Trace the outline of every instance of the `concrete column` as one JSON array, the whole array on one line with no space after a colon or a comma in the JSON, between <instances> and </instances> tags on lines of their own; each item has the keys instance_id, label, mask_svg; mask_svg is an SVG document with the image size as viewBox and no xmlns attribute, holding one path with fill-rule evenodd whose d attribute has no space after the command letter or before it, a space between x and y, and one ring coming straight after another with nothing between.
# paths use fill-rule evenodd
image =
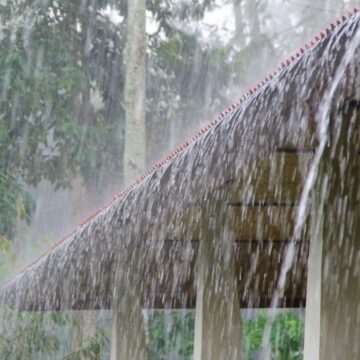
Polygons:
<instances>
[{"instance_id":1,"label":"concrete column","mask_svg":"<svg viewBox=\"0 0 360 360\"><path fill-rule=\"evenodd\" d=\"M119 275L116 282L116 286L112 309L113 313L111 348L111 360L147 360L147 352L145 320L143 315L141 289L141 280L135 265L139 262L139 251L134 251L131 256L127 257L128 259L119 271Z\"/></svg>"},{"instance_id":2,"label":"concrete column","mask_svg":"<svg viewBox=\"0 0 360 360\"><path fill-rule=\"evenodd\" d=\"M200 242L197 263L196 275L197 283L195 328L194 351L194 360L238 360L243 359L240 309L234 260L234 240L226 219L226 212L232 209L216 207L217 210L211 208L203 214Z\"/></svg>"},{"instance_id":3,"label":"concrete column","mask_svg":"<svg viewBox=\"0 0 360 360\"><path fill-rule=\"evenodd\" d=\"M322 162L313 207L308 279L308 288L306 312L304 360L351 360L359 358L360 350L360 185L359 126L360 120L355 107L343 111L341 122L337 121L332 128L328 147L325 152Z\"/></svg>"}]
</instances>

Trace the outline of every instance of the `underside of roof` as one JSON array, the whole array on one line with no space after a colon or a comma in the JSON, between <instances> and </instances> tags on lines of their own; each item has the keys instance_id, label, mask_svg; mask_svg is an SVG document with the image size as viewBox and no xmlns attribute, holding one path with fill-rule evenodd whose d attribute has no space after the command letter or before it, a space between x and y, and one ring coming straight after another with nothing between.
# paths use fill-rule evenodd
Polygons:
<instances>
[{"instance_id":1,"label":"underside of roof","mask_svg":"<svg viewBox=\"0 0 360 360\"><path fill-rule=\"evenodd\" d=\"M318 110L332 85L347 48L359 29L360 15L357 13L323 33L316 42L300 51L274 75L269 76L263 84L249 91L246 97L226 111L208 127L158 164L148 173L128 189L119 195L36 262L5 284L0 289L0 305L22 310L45 310L110 308L114 285L122 276L128 276L129 269L140 276L144 307L193 307L195 303L195 265L199 242L204 238L200 220L215 203L218 211L226 213L231 220L231 239L236 245L236 269L242 307L268 306L276 286L285 249L293 237L295 217L300 196L309 165L316 151L318 143L316 131ZM296 256L279 306L299 306L305 304L307 263L310 219L308 219L299 239L296 239ZM330 114L337 114L340 106L360 98L360 44L358 43L351 62L333 93Z\"/></svg>"}]
</instances>

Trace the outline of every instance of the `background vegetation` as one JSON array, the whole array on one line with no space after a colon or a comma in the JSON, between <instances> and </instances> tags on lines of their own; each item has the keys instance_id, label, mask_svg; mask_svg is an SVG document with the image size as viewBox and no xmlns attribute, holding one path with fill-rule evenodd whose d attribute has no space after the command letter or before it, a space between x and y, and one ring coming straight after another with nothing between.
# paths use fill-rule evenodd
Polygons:
<instances>
[{"instance_id":1,"label":"background vegetation","mask_svg":"<svg viewBox=\"0 0 360 360\"><path fill-rule=\"evenodd\" d=\"M82 360L109 359L110 350L110 326L111 316L107 316L107 321L102 317L98 316L93 334L89 336L80 333L84 326L84 319L79 314L59 312L13 314L9 312L6 316L14 327L9 336L1 336L0 341L0 355L9 360L44 359ZM243 320L245 359L250 360L261 359L261 355L264 350L263 345L264 330L267 323L271 322L271 336L270 340L271 358L275 360L301 360L303 356L304 328L303 314L294 312L290 310L281 312L272 321L264 310L253 312L252 318ZM191 360L193 352L195 312L186 310L182 311L168 311L154 310L149 312L147 323L149 360ZM74 339L76 333L77 340L76 349L71 350Z\"/></svg>"}]
</instances>

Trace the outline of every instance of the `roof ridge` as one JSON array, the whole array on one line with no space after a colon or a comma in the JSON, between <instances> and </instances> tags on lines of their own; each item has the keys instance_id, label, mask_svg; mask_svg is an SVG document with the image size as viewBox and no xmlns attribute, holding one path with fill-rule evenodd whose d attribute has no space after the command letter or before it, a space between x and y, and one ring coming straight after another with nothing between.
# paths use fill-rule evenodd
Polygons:
<instances>
[{"instance_id":1,"label":"roof ridge","mask_svg":"<svg viewBox=\"0 0 360 360\"><path fill-rule=\"evenodd\" d=\"M322 30L312 39L306 43L280 64L276 70L266 75L262 81L250 87L247 92L223 111L211 121L196 131L190 139L179 146L169 154L157 162L153 167L149 169L142 175L137 178L123 190L114 194L112 198L105 203L83 220L79 222L78 226L54 244L36 259L7 280L0 287L4 286L12 281L16 277L24 273L34 265L42 260L48 254L74 235L77 231L85 226L110 207L114 202L123 198L136 187L140 184L144 182L146 178L155 172L172 159L182 152L220 122L228 115L239 108L253 95L262 89L282 72L294 63L295 61L303 56L322 40L327 37L350 18L360 11L360 4L359 7L354 7L352 11L347 11L347 16L343 15L331 23L330 26Z\"/></svg>"}]
</instances>

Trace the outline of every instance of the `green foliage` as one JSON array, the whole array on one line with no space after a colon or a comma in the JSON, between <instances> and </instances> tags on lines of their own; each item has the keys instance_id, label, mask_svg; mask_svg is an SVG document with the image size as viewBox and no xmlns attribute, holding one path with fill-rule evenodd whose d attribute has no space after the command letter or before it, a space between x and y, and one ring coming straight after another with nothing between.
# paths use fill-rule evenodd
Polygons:
<instances>
[{"instance_id":1,"label":"green foliage","mask_svg":"<svg viewBox=\"0 0 360 360\"><path fill-rule=\"evenodd\" d=\"M55 187L68 186L70 173L79 170L90 187L94 186L99 179L98 175L105 166L110 173L114 169L121 170L119 152L120 141L114 136L120 133L122 114L118 88L122 89L123 75L120 61L123 49L123 28L117 28L99 12L105 2L96 2L96 9L88 2L66 1L20 2L10 0L0 7L1 34L0 49L0 90L0 177L0 236L10 241L15 237L18 218L16 209L20 206L26 219L30 220L34 204L24 189L36 185L44 178L50 180ZM95 109L90 94L96 90L105 105L100 109ZM108 76L113 71L117 76ZM83 47L88 43L88 49Z\"/></svg>"},{"instance_id":2,"label":"green foliage","mask_svg":"<svg viewBox=\"0 0 360 360\"><path fill-rule=\"evenodd\" d=\"M271 332L271 342L273 353L273 359L280 360L299 360L303 359L304 326L304 321L302 320L291 312L286 312L288 313L278 315L273 322Z\"/></svg>"},{"instance_id":3,"label":"green foliage","mask_svg":"<svg viewBox=\"0 0 360 360\"><path fill-rule=\"evenodd\" d=\"M60 324L66 321L65 317L59 313L21 313L7 312L3 310L0 314L4 325L8 327L10 331L7 332L8 336L0 336L0 354L2 358L12 360L28 360L33 359L40 355L49 354L58 350L60 345L59 340L51 330L55 324Z\"/></svg>"},{"instance_id":4,"label":"green foliage","mask_svg":"<svg viewBox=\"0 0 360 360\"><path fill-rule=\"evenodd\" d=\"M59 312L23 312L19 313L3 309L0 312L0 317L4 326L6 326L6 330L4 334L0 334L0 358L11 360L25 360L59 358L66 360L81 360L85 359L94 360L99 359L100 354L105 351L109 352L109 330L100 327L96 327L94 336L87 337L79 344L75 350L65 355L65 357L60 357L63 350L62 345L71 339L69 337L73 329L78 328L83 325L74 318L71 313Z\"/></svg>"},{"instance_id":5,"label":"green foliage","mask_svg":"<svg viewBox=\"0 0 360 360\"><path fill-rule=\"evenodd\" d=\"M191 1L193 2L185 1L163 0L148 0L146 5L148 10L150 11L154 18L159 24L159 28L158 33L162 29L169 38L174 28L172 24L175 21L187 21L195 19L200 20L204 15L205 11L211 8L215 0Z\"/></svg>"},{"instance_id":6,"label":"green foliage","mask_svg":"<svg viewBox=\"0 0 360 360\"><path fill-rule=\"evenodd\" d=\"M194 327L194 313L191 311L182 312L184 311L163 311L153 310L148 316L149 349L149 360L167 360L172 354L176 354L182 360L192 359L193 349Z\"/></svg>"},{"instance_id":7,"label":"green foliage","mask_svg":"<svg viewBox=\"0 0 360 360\"><path fill-rule=\"evenodd\" d=\"M151 312L148 316L149 352L149 359L157 360L164 359L168 359L171 354L175 354L181 359L191 359L193 351L195 312L191 311L182 312L178 311L164 311L156 310ZM278 314L271 324L271 336L270 340L272 359L277 360L298 360L302 359L303 353L304 329L304 320L290 311L289 312ZM255 319L249 320L243 320L242 324L244 336L244 343L245 359L249 360L254 359L255 354L261 352L263 345L265 325L270 321L265 310L260 310Z\"/></svg>"},{"instance_id":8,"label":"green foliage","mask_svg":"<svg viewBox=\"0 0 360 360\"><path fill-rule=\"evenodd\" d=\"M0 259L2 254L6 254L9 250L10 240L13 237L17 222L20 219L30 222L30 217L35 205L29 194L25 191L23 185L13 176L0 173Z\"/></svg>"},{"instance_id":9,"label":"green foliage","mask_svg":"<svg viewBox=\"0 0 360 360\"><path fill-rule=\"evenodd\" d=\"M303 356L304 328L304 319L290 311L278 314L269 326L271 326L270 335L270 340L272 359L277 360L301 360ZM245 358L251 360L256 352L261 352L264 338L264 332L266 325L270 320L265 311L260 311L256 319L243 321L243 326L245 341Z\"/></svg>"},{"instance_id":10,"label":"green foliage","mask_svg":"<svg viewBox=\"0 0 360 360\"><path fill-rule=\"evenodd\" d=\"M268 320L266 313L264 311L260 311L256 320L243 320L242 324L244 336L244 343L245 359L252 359L253 354L261 349L263 340L263 336L265 327Z\"/></svg>"},{"instance_id":11,"label":"green foliage","mask_svg":"<svg viewBox=\"0 0 360 360\"><path fill-rule=\"evenodd\" d=\"M90 337L84 340L76 350L63 358L63 360L81 360L85 359L90 360L99 360L101 352L105 349L109 350L110 345L109 342L110 337L109 336L109 332L104 329L97 328L96 332L96 336Z\"/></svg>"},{"instance_id":12,"label":"green foliage","mask_svg":"<svg viewBox=\"0 0 360 360\"><path fill-rule=\"evenodd\" d=\"M169 144L172 132L176 131L178 142L187 137L192 132L199 128L203 122L210 119L229 102L228 97L228 90L237 82L242 71L242 63L236 55L230 56L231 49L216 43L211 46L204 46L197 35L173 28L166 37L155 37L150 39L149 44L151 51L148 57L147 113L147 128L149 136L153 140L149 145L149 153L161 154L174 144Z\"/></svg>"},{"instance_id":13,"label":"green foliage","mask_svg":"<svg viewBox=\"0 0 360 360\"><path fill-rule=\"evenodd\" d=\"M78 345L70 351L70 337L74 329L81 329L85 326L81 318L74 317L71 313L61 312L52 312L36 313L26 312L18 313L4 310L0 311L0 317L6 329L5 333L0 333L0 357L12 360L54 358L63 353L63 360L97 359L110 351L110 328L94 324L94 335L82 339ZM153 310L148 313L148 348L150 360L166 360L173 356L178 359L187 360L192 359L194 338L195 311L173 311ZM290 311L276 315L271 324L270 340L272 359L277 360L301 360L303 355L304 319ZM262 351L265 325L270 321L265 311L260 311L254 320L243 320L245 359L250 360ZM65 352L63 346L68 343Z\"/></svg>"}]
</instances>

